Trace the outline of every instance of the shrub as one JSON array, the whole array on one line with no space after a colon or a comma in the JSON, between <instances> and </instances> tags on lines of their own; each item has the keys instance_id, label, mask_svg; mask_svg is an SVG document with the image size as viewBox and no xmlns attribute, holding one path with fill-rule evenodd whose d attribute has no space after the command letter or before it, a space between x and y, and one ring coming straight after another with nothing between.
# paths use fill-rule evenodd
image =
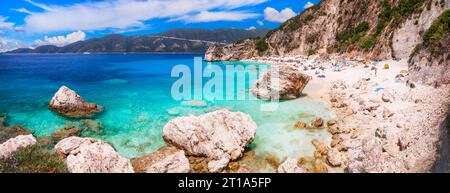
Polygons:
<instances>
[{"instance_id":1,"label":"shrub","mask_svg":"<svg viewBox=\"0 0 450 193\"><path fill-rule=\"evenodd\" d=\"M362 37L363 37L368 30L369 29L369 25L368 22L365 21L361 23L355 28L351 28L344 31L338 34L337 33L336 40L341 42L349 40L351 40L352 43L356 43Z\"/></svg>"},{"instance_id":2,"label":"shrub","mask_svg":"<svg viewBox=\"0 0 450 193\"><path fill-rule=\"evenodd\" d=\"M45 149L39 146L35 145L19 149L18 151L13 154L10 158L6 159L0 160L0 173L67 173L68 171L63 161L56 156L51 154Z\"/></svg>"},{"instance_id":3,"label":"shrub","mask_svg":"<svg viewBox=\"0 0 450 193\"><path fill-rule=\"evenodd\" d=\"M373 47L374 47L375 43L375 40L372 38L370 38L365 41L364 42L362 45L362 48L366 50L368 50Z\"/></svg>"},{"instance_id":4,"label":"shrub","mask_svg":"<svg viewBox=\"0 0 450 193\"><path fill-rule=\"evenodd\" d=\"M267 43L265 38L261 38L261 39L257 41L256 45L256 49L261 52L263 52L269 49L269 47L268 43Z\"/></svg>"},{"instance_id":5,"label":"shrub","mask_svg":"<svg viewBox=\"0 0 450 193\"><path fill-rule=\"evenodd\" d=\"M445 34L449 33L450 14L450 10L447 10L442 14L434 21L430 27L425 33L423 39L423 41L424 45L429 46L427 45L433 44L441 40Z\"/></svg>"},{"instance_id":6,"label":"shrub","mask_svg":"<svg viewBox=\"0 0 450 193\"><path fill-rule=\"evenodd\" d=\"M378 40L383 31L384 31L391 21L391 29L393 29L401 23L401 21L409 17L413 13L419 10L419 8L423 5L424 1L422 0L400 0L395 6L391 6L388 0L383 0L383 9L379 15L377 24L374 32L372 36L368 42L364 44L365 49L369 49L373 47ZM371 45L371 47L365 47Z\"/></svg>"},{"instance_id":7,"label":"shrub","mask_svg":"<svg viewBox=\"0 0 450 193\"><path fill-rule=\"evenodd\" d=\"M307 53L308 56L314 55L316 52L316 50L314 49L309 49Z\"/></svg>"},{"instance_id":8,"label":"shrub","mask_svg":"<svg viewBox=\"0 0 450 193\"><path fill-rule=\"evenodd\" d=\"M424 49L428 49L430 52L432 57L441 56L449 52L447 47L448 43L446 39L450 36L450 31L449 27L450 21L450 10L447 10L439 16L432 24L428 30L424 33L423 38L423 43L417 45L413 51L410 56L410 60L417 54L418 54L420 50Z\"/></svg>"}]
</instances>

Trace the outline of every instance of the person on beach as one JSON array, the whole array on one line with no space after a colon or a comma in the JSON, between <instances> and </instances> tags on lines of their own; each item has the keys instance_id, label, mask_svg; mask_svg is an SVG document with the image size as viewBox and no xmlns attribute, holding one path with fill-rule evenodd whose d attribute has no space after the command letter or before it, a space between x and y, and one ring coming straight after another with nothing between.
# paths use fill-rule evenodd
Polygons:
<instances>
[{"instance_id":1,"label":"person on beach","mask_svg":"<svg viewBox=\"0 0 450 193\"><path fill-rule=\"evenodd\" d=\"M375 77L377 77L377 70L376 66L372 66L371 70L375 72L374 73Z\"/></svg>"}]
</instances>

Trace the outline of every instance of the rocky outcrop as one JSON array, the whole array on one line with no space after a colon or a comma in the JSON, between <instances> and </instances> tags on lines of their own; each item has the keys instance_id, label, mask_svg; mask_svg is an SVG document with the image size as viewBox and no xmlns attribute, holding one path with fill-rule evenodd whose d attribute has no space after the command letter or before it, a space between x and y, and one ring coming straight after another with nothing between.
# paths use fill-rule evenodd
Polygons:
<instances>
[{"instance_id":1,"label":"rocky outcrop","mask_svg":"<svg viewBox=\"0 0 450 193\"><path fill-rule=\"evenodd\" d=\"M141 173L188 173L190 170L189 160L187 159L183 150L179 150L173 147L162 147L157 151L142 157L133 159L131 162L135 171Z\"/></svg>"},{"instance_id":2,"label":"rocky outcrop","mask_svg":"<svg viewBox=\"0 0 450 193\"><path fill-rule=\"evenodd\" d=\"M211 159L208 164L208 168L210 172L219 172L228 164L230 160L235 160L242 156L246 146L252 142L255 136L257 126L250 116L240 112L232 112L225 109L198 116L191 115L183 117L176 118L170 121L165 126L163 130L163 137L168 143L186 151L187 154L195 156L203 156Z\"/></svg>"},{"instance_id":3,"label":"rocky outcrop","mask_svg":"<svg viewBox=\"0 0 450 193\"><path fill-rule=\"evenodd\" d=\"M15 137L19 135L28 135L33 134L33 131L30 130L21 126L6 126L4 122L2 124L0 121L0 143L3 143L10 139ZM1 118L0 120L1 122Z\"/></svg>"},{"instance_id":4,"label":"rocky outcrop","mask_svg":"<svg viewBox=\"0 0 450 193\"><path fill-rule=\"evenodd\" d=\"M396 58L394 59L407 58L415 46L422 41L420 35L430 26L430 22L448 8L446 1L438 0L408 1L385 1L379 0L375 1L357 0L348 1L336 0L323 0L316 5L305 10L299 15L288 20L278 28L268 33L264 40L268 44L267 49L257 50L259 40L252 39L225 46L214 46L209 48L208 53L218 53L208 55L207 59L211 61L220 60L238 60L249 59L257 55L272 56L282 56L305 55L328 53L344 54L349 57L378 59L377 60Z\"/></svg>"},{"instance_id":5,"label":"rocky outcrop","mask_svg":"<svg viewBox=\"0 0 450 193\"><path fill-rule=\"evenodd\" d=\"M29 135L20 135L16 137L12 138L1 144L0 145L0 159L8 158L15 152L21 148L22 148L36 144L37 140L31 134Z\"/></svg>"},{"instance_id":6,"label":"rocky outcrop","mask_svg":"<svg viewBox=\"0 0 450 193\"><path fill-rule=\"evenodd\" d=\"M114 149L112 146L105 142L91 138L68 137L62 140L55 145L55 154L65 161L69 172L74 173L132 173L134 172L131 164L129 160L120 156Z\"/></svg>"},{"instance_id":7,"label":"rocky outcrop","mask_svg":"<svg viewBox=\"0 0 450 193\"><path fill-rule=\"evenodd\" d=\"M74 91L70 89L63 85L55 94L50 102L48 106L51 110L57 113L70 118L81 118L90 117L97 113L101 112L103 109L103 107L89 102L85 102L83 98Z\"/></svg>"},{"instance_id":8,"label":"rocky outcrop","mask_svg":"<svg viewBox=\"0 0 450 193\"><path fill-rule=\"evenodd\" d=\"M250 90L254 95L260 98L268 100L287 100L299 98L302 94L302 92L305 87L311 79L311 77L302 73L299 68L289 65L281 65L272 67L269 71L261 75L254 86Z\"/></svg>"},{"instance_id":9,"label":"rocky outcrop","mask_svg":"<svg viewBox=\"0 0 450 193\"><path fill-rule=\"evenodd\" d=\"M333 166L344 166L347 172L429 172L436 160L439 147L441 143L442 133L440 126L446 118L450 101L449 86L437 88L421 85L413 89L406 85L395 85L395 89L387 88L381 93L371 92L379 85L371 80L360 83L364 86L357 88L350 87L347 82L339 81L332 84L330 95L330 101L336 116L336 124L328 127L333 136L330 148L326 153L328 163Z\"/></svg>"},{"instance_id":10,"label":"rocky outcrop","mask_svg":"<svg viewBox=\"0 0 450 193\"><path fill-rule=\"evenodd\" d=\"M256 44L253 40L244 40L244 41L224 46L219 45L215 44L209 47L205 54L205 58L203 58L207 61L235 61L240 60L244 58L250 58L256 56L257 56L258 52L255 48Z\"/></svg>"},{"instance_id":11,"label":"rocky outcrop","mask_svg":"<svg viewBox=\"0 0 450 193\"><path fill-rule=\"evenodd\" d=\"M277 171L279 172L277 173L305 173L307 172L305 168L303 168L298 165L298 161L294 159L288 159L279 166Z\"/></svg>"},{"instance_id":12,"label":"rocky outcrop","mask_svg":"<svg viewBox=\"0 0 450 193\"><path fill-rule=\"evenodd\" d=\"M411 80L427 84L433 86L439 86L443 84L450 84L450 36L450 32L448 24L450 21L450 10L447 10L433 22L430 28L424 33L423 38L424 39L423 43L417 46L409 61L409 69Z\"/></svg>"},{"instance_id":13,"label":"rocky outcrop","mask_svg":"<svg viewBox=\"0 0 450 193\"><path fill-rule=\"evenodd\" d=\"M434 20L446 9L449 7L444 6L440 3L436 3L440 0L427 1L423 4L427 7L423 7L422 11L407 19L396 29L394 31L392 37L392 50L393 58L398 59L402 59L409 58L415 47L423 42L422 34L429 28Z\"/></svg>"}]
</instances>

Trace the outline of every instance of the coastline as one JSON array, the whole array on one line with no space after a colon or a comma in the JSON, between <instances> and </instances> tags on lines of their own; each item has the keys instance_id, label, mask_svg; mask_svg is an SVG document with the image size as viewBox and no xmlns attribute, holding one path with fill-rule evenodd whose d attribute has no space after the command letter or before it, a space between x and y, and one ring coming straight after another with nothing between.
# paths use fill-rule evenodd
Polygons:
<instances>
[{"instance_id":1,"label":"coastline","mask_svg":"<svg viewBox=\"0 0 450 193\"><path fill-rule=\"evenodd\" d=\"M437 88L415 83L409 83L407 73L402 80L396 80L396 75L407 72L408 64L406 60L395 61L391 60L374 62L345 59L341 58L337 59L323 60L317 57L306 58L301 56L295 57L274 57L254 58L246 61L268 63L274 65L292 65L306 69L305 65L310 67L302 72L313 77L304 91L307 97L327 104L337 122L336 126L328 129L333 136L332 141L328 146L329 153L327 158L330 165L330 160L347 172L430 172L439 158L441 146L445 144L445 122L448 112L448 107L450 103L450 86L442 86ZM335 72L333 66L337 62L341 67L341 72ZM311 70L310 66L324 67L324 70ZM326 76L319 79L317 72ZM375 70L371 70L372 66L377 69L377 76L375 76ZM384 69L385 64L389 64L389 69Z\"/></svg>"},{"instance_id":2,"label":"coastline","mask_svg":"<svg viewBox=\"0 0 450 193\"><path fill-rule=\"evenodd\" d=\"M303 91L303 97L328 106L332 116L324 118L323 131L328 136L319 139L315 137L305 138L295 135L301 142L290 141L286 147L298 150L306 146L311 146L311 152L301 157L285 157L272 154L262 157L258 157L257 152L250 146L240 159L231 161L224 172L275 172L280 168L285 172L353 172L357 173L372 172L421 172L438 171L445 162L438 163L441 145L445 143L446 132L443 123L446 117L450 100L450 86L444 86L436 88L420 84L412 84L407 81L407 75L408 65L406 60L396 61L391 60L374 62L370 61L362 61L340 58L298 57L281 57L255 58L243 62L251 62L264 63L270 65L292 65L307 75L313 77ZM203 172L206 162L204 158L192 156L187 156L194 172ZM304 131L317 131L309 128L294 128L294 121L287 130ZM287 161L289 167L299 165L300 169L291 170L285 165ZM394 79L397 74L406 74L402 80ZM283 116L288 115L294 117L299 115L285 111ZM291 104L304 107L293 99ZM340 69L336 72L334 64L339 64ZM269 145L273 138L264 138ZM278 139L284 137L274 133ZM389 64L389 69L385 69L385 64ZM377 76L372 67L377 69ZM326 121L334 121L333 125ZM239 166L244 169L238 171ZM67 127L68 132L73 130ZM272 144L268 146L278 147ZM442 151L449 147L444 147Z\"/></svg>"}]
</instances>

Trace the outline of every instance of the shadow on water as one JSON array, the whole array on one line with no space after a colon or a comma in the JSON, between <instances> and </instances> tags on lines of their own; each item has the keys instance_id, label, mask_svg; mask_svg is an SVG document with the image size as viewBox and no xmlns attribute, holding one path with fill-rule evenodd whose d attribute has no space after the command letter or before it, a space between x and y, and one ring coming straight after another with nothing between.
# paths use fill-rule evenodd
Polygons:
<instances>
[{"instance_id":1,"label":"shadow on water","mask_svg":"<svg viewBox=\"0 0 450 193\"><path fill-rule=\"evenodd\" d=\"M450 105L447 112L447 117L442 123L440 129L441 127L442 137L442 141L441 146L439 152L439 157L434 164L432 170L432 172L437 173L450 173L450 121Z\"/></svg>"}]
</instances>

